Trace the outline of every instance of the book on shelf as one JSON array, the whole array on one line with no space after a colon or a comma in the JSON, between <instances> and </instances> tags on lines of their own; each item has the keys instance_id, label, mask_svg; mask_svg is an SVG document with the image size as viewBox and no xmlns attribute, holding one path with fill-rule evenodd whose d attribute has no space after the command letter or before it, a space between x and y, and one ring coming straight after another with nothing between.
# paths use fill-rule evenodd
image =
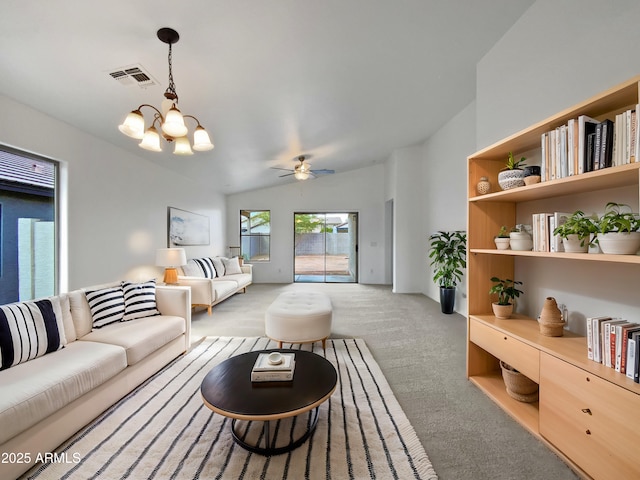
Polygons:
<instances>
[{"instance_id":1,"label":"book on shelf","mask_svg":"<svg viewBox=\"0 0 640 480\"><path fill-rule=\"evenodd\" d=\"M640 332L640 324L630 324L633 326L626 328L622 328L622 334L621 341L622 343L620 353L620 373L626 374L626 363L627 359L628 343L632 333L636 332Z\"/></svg>"},{"instance_id":2,"label":"book on shelf","mask_svg":"<svg viewBox=\"0 0 640 480\"><path fill-rule=\"evenodd\" d=\"M592 170L592 163L590 161L590 157L592 154L588 147L590 135L595 134L595 127L599 122L592 118L585 115L578 116L578 173L584 173Z\"/></svg>"},{"instance_id":3,"label":"book on shelf","mask_svg":"<svg viewBox=\"0 0 640 480\"><path fill-rule=\"evenodd\" d=\"M607 320L611 320L611 317L603 316L599 317L591 317L587 318L587 322L591 322L591 336L589 339L589 329L587 329L588 338L587 339L592 352L594 362L602 363L601 335L602 323Z\"/></svg>"},{"instance_id":4,"label":"book on shelf","mask_svg":"<svg viewBox=\"0 0 640 480\"><path fill-rule=\"evenodd\" d=\"M612 368L612 360L615 356L615 347L612 354L611 336L612 326L614 329L616 324L626 323L622 320L607 320L602 323L601 339L602 353L601 352L602 363L606 366ZM615 335L615 329L614 331L614 337Z\"/></svg>"},{"instance_id":5,"label":"book on shelf","mask_svg":"<svg viewBox=\"0 0 640 480\"><path fill-rule=\"evenodd\" d=\"M623 345L623 331L634 326L635 324L628 322L620 324L614 326L611 332L611 351L612 361L611 359L612 366L617 372L621 372L621 366L622 362L621 360Z\"/></svg>"}]
</instances>

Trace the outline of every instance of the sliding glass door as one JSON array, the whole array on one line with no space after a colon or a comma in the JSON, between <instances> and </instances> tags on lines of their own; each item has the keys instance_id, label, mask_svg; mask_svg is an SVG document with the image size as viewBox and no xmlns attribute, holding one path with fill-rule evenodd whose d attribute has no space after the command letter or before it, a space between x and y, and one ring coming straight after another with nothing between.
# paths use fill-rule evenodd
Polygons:
<instances>
[{"instance_id":1,"label":"sliding glass door","mask_svg":"<svg viewBox=\"0 0 640 480\"><path fill-rule=\"evenodd\" d=\"M357 213L301 213L294 213L294 282L357 283Z\"/></svg>"}]
</instances>

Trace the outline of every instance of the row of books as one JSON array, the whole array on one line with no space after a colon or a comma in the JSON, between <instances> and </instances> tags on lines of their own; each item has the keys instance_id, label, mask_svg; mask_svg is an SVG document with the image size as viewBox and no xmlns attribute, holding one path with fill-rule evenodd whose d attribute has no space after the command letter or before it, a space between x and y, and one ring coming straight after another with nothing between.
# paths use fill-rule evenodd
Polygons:
<instances>
[{"instance_id":1,"label":"row of books","mask_svg":"<svg viewBox=\"0 0 640 480\"><path fill-rule=\"evenodd\" d=\"M558 235L552 235L555 228L563 224L571 215L570 213L560 212L552 213L536 213L532 215L532 229L533 251L542 252L562 252L564 249L561 239Z\"/></svg>"},{"instance_id":2,"label":"row of books","mask_svg":"<svg viewBox=\"0 0 640 480\"><path fill-rule=\"evenodd\" d=\"M251 372L251 382L267 382L292 381L295 368L295 353L282 353L280 360L277 364L270 362L269 357L269 353L260 353L257 358Z\"/></svg>"},{"instance_id":3,"label":"row of books","mask_svg":"<svg viewBox=\"0 0 640 480\"><path fill-rule=\"evenodd\" d=\"M604 316L602 317L590 317L586 319L588 351L589 359L614 369L640 384L640 324L621 319L616 319Z\"/></svg>"},{"instance_id":4,"label":"row of books","mask_svg":"<svg viewBox=\"0 0 640 480\"><path fill-rule=\"evenodd\" d=\"M575 119L570 119L567 123L541 135L541 181L547 181L619 165L640 161L640 130L636 113L640 108L640 103L635 109L631 109L616 115L615 121L608 119L601 121L596 120L586 115L582 115Z\"/></svg>"}]
</instances>

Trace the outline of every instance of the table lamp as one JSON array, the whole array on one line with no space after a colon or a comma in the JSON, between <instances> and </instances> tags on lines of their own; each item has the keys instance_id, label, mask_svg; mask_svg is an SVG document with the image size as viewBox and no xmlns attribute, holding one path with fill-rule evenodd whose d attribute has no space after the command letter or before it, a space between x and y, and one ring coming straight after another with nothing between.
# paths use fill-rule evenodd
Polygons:
<instances>
[{"instance_id":1,"label":"table lamp","mask_svg":"<svg viewBox=\"0 0 640 480\"><path fill-rule=\"evenodd\" d=\"M159 248L156 253L156 266L165 267L164 279L164 283L169 285L178 283L178 276L176 267L184 265L187 263L185 250L182 248Z\"/></svg>"}]
</instances>

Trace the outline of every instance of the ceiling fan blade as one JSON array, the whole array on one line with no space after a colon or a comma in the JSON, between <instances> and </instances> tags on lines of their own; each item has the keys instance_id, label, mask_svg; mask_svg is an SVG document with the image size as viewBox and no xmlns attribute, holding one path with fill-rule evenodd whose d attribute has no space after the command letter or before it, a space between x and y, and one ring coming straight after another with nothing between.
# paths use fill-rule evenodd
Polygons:
<instances>
[{"instance_id":1,"label":"ceiling fan blade","mask_svg":"<svg viewBox=\"0 0 640 480\"><path fill-rule=\"evenodd\" d=\"M290 173L278 176L280 177L280 178L288 176L294 175L293 171L292 173Z\"/></svg>"},{"instance_id":2,"label":"ceiling fan blade","mask_svg":"<svg viewBox=\"0 0 640 480\"><path fill-rule=\"evenodd\" d=\"M289 168L272 167L270 167L271 169L282 170L291 172L293 170Z\"/></svg>"},{"instance_id":3,"label":"ceiling fan blade","mask_svg":"<svg viewBox=\"0 0 640 480\"><path fill-rule=\"evenodd\" d=\"M311 169L311 173L323 175L328 174L334 174L335 172L335 170L331 169L320 169L314 170L316 169L312 170Z\"/></svg>"}]
</instances>

